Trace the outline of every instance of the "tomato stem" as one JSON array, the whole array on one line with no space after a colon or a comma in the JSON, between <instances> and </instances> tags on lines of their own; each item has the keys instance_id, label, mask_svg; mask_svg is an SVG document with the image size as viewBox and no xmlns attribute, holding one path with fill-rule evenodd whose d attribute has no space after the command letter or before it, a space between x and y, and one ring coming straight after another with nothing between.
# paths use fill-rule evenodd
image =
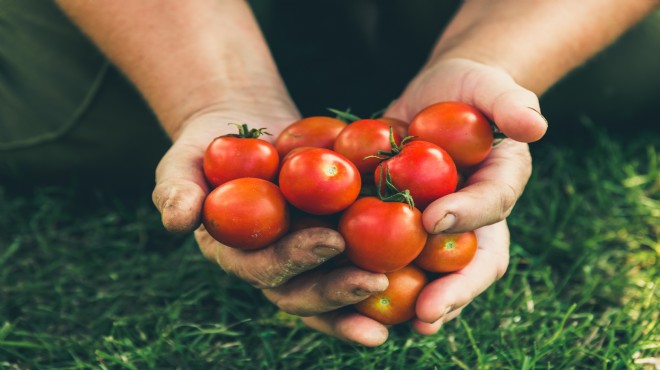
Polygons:
<instances>
[{"instance_id":1,"label":"tomato stem","mask_svg":"<svg viewBox=\"0 0 660 370\"><path fill-rule=\"evenodd\" d=\"M404 191L399 191L395 185L393 184L389 170L389 168L380 163L380 174L378 183L378 187L377 191L379 199L385 202L399 202L408 204L410 208L414 208L414 201L408 189L402 190ZM385 194L383 194L383 176L385 179Z\"/></svg>"},{"instance_id":2,"label":"tomato stem","mask_svg":"<svg viewBox=\"0 0 660 370\"><path fill-rule=\"evenodd\" d=\"M228 125L233 125L237 127L239 132L238 134L230 134L225 136L228 136L240 138L258 138L262 135L272 135L266 131L266 128L252 129L245 123L242 124L230 122Z\"/></svg>"},{"instance_id":3,"label":"tomato stem","mask_svg":"<svg viewBox=\"0 0 660 370\"><path fill-rule=\"evenodd\" d=\"M360 117L354 114L350 113L350 108L345 111L341 111L336 109L331 108L327 108L328 110L336 115L336 118L341 120L349 124L353 122L357 121L361 119Z\"/></svg>"}]
</instances>

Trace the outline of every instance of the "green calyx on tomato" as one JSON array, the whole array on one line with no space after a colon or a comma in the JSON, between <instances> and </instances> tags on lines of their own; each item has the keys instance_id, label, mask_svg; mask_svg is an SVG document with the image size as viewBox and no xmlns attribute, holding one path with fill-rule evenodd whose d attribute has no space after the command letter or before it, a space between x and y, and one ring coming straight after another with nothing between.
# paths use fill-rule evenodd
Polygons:
<instances>
[{"instance_id":1,"label":"green calyx on tomato","mask_svg":"<svg viewBox=\"0 0 660 370\"><path fill-rule=\"evenodd\" d=\"M408 204L409 208L414 208L414 201L408 189L401 191L393 184L389 170L386 166L385 171L382 170L383 166L381 163L380 168L381 166L380 176L378 182L377 190L376 191L379 199L385 202L399 202ZM383 187L383 177L385 183Z\"/></svg>"},{"instance_id":2,"label":"green calyx on tomato","mask_svg":"<svg viewBox=\"0 0 660 370\"><path fill-rule=\"evenodd\" d=\"M345 110L347 111L342 111L337 109L331 108L327 108L328 110L329 111L335 114L337 119L339 119L349 124L356 121L361 120L361 117L358 116L354 114L350 113L350 109Z\"/></svg>"},{"instance_id":3,"label":"green calyx on tomato","mask_svg":"<svg viewBox=\"0 0 660 370\"><path fill-rule=\"evenodd\" d=\"M377 158L382 161L392 157L400 153L403 148L404 144L411 140L415 138L415 136L406 136L401 140L399 144L397 144L394 134L394 128L390 125L390 142L391 150L389 151L379 150L376 155L365 157L365 159L370 158Z\"/></svg>"},{"instance_id":4,"label":"green calyx on tomato","mask_svg":"<svg viewBox=\"0 0 660 370\"><path fill-rule=\"evenodd\" d=\"M252 129L245 123L241 124L231 122L227 125L233 125L237 127L240 133L236 134L229 134L225 136L240 138L258 138L263 135L272 135L266 131L266 128Z\"/></svg>"}]
</instances>

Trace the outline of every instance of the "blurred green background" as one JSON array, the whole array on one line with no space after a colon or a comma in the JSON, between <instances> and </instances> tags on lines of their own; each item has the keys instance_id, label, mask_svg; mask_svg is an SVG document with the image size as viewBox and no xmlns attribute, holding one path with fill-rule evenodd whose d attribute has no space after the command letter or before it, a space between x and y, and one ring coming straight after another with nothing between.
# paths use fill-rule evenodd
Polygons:
<instances>
[{"instance_id":1,"label":"blurred green background","mask_svg":"<svg viewBox=\"0 0 660 370\"><path fill-rule=\"evenodd\" d=\"M145 133L156 141L151 151L131 146L90 147L101 158L113 154L135 174L111 181L121 166L98 178L95 169L81 166L83 178L68 177L56 167L39 181L64 180L56 186L22 181L19 187L0 181L0 369L489 369L660 369L659 293L660 273L660 121L658 117L660 49L654 41L659 37L657 12L615 45L567 77L542 98L542 108L551 125L547 137L531 145L535 172L509 220L512 238L509 272L434 337L416 336L406 324L392 328L390 341L377 349L368 349L340 342L307 329L295 319L278 311L257 291L204 260L191 235L171 235L164 231L150 199L154 165L168 144L154 123ZM326 108L350 109L358 115L370 115L393 100L424 61L432 43L455 3L415 0L407 2L379 1L377 11L373 1L281 1L252 1L292 95L304 115L326 114ZM121 122L135 110L143 123L153 120L123 77L110 69L104 77L104 93L98 95L86 118L101 117L114 103L123 107L99 122L116 119L112 143L117 142L134 121ZM40 6L47 3L0 0L0 15L9 13L9 6ZM8 80L8 64L0 64L0 76ZM24 18L37 17L39 13L23 13Z\"/></svg>"}]
</instances>

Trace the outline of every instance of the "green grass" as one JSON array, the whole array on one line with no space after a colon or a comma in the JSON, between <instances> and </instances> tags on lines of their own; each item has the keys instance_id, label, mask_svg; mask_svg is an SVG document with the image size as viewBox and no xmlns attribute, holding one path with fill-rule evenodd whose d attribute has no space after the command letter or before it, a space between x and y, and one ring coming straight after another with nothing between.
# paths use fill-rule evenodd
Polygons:
<instances>
[{"instance_id":1,"label":"green grass","mask_svg":"<svg viewBox=\"0 0 660 370\"><path fill-rule=\"evenodd\" d=\"M449 323L433 338L414 334L406 324L392 328L389 342L373 349L346 344L307 329L292 317L280 313L258 292L204 260L191 236L171 236L163 230L147 193L136 199L116 194L72 188L39 188L26 193L0 188L0 369L256 369L506 369L652 369L660 367L659 303L660 263L660 133L650 131L618 138L615 133L588 129L588 137L563 141L549 140L534 145L535 171L527 189L510 218L513 242L511 263L507 274L471 304L460 318Z\"/></svg>"}]
</instances>

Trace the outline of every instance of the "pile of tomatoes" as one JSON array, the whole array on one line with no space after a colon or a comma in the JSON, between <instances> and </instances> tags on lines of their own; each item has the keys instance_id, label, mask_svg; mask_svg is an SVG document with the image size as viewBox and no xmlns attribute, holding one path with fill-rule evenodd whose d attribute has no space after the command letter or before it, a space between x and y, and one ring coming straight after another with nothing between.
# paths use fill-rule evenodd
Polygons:
<instances>
[{"instance_id":1,"label":"pile of tomatoes","mask_svg":"<svg viewBox=\"0 0 660 370\"><path fill-rule=\"evenodd\" d=\"M268 246L290 232L309 227L328 227L339 231L346 243L345 255L348 261L365 270L388 275L389 285L386 290L354 305L358 311L384 324L396 324L413 319L416 297L428 281L428 274L454 272L466 266L476 253L477 239L473 231L457 234L428 234L422 223L422 211L434 201L457 190L460 171L479 164L489 153L493 144L493 130L488 120L474 107L460 102L442 102L430 106L419 112L409 124L392 118L358 119L349 124L337 118L316 116L304 118L291 124L278 135L273 145L260 137L266 131L237 124L239 133L215 138L206 149L203 164L204 173L213 190L208 194L203 207L203 222L210 235L223 244L245 250L254 250Z\"/></svg>"}]
</instances>

